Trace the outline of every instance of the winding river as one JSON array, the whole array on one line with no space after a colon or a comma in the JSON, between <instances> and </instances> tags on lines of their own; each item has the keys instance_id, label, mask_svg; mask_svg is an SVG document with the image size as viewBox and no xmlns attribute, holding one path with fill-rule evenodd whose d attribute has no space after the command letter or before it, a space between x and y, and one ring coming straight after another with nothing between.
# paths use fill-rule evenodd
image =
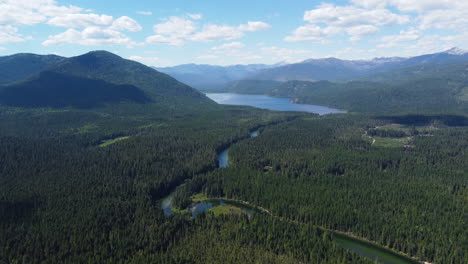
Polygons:
<instances>
[{"instance_id":1,"label":"winding river","mask_svg":"<svg viewBox=\"0 0 468 264\"><path fill-rule=\"evenodd\" d=\"M319 114L342 113L342 111L336 109L320 106L308 105L305 108L301 105L290 103L288 98L277 98L265 96L230 94L207 94L208 97L221 104L242 105L248 105L271 110L288 111L299 111L317 113ZM340 247L354 252L377 263L386 264L413 264L420 263L410 258L403 256L392 251L368 242L340 233L331 231L334 233L334 240ZM240 203L223 199L212 199L195 203L189 208L193 218L202 212L206 212L220 206L232 206L241 209L235 213L246 213L249 217L255 213L261 213L262 211L255 207ZM175 213L172 208L172 202L175 191L162 200L161 206L166 216L170 216ZM230 147L228 147L218 153L218 168L229 168L229 160L228 155ZM250 137L253 138L259 136L259 128L250 132ZM260 97L260 101L254 101Z\"/></svg>"}]
</instances>

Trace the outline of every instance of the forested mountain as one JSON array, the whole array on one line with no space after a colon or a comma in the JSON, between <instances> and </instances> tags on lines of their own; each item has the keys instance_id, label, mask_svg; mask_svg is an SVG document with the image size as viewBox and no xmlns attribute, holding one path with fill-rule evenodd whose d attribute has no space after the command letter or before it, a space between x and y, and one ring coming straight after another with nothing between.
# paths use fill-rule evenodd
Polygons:
<instances>
[{"instance_id":1,"label":"forested mountain","mask_svg":"<svg viewBox=\"0 0 468 264\"><path fill-rule=\"evenodd\" d=\"M327 105L333 106L350 111L377 113L432 112L464 112L468 110L468 91L466 88L468 85L468 79L462 80L457 80L433 77L435 78L419 79L396 84L382 83L363 81L357 81L345 83L333 83L326 81L315 82L295 81L287 82L273 89L269 94L274 96L294 98L297 103L309 103Z\"/></svg>"},{"instance_id":2,"label":"forested mountain","mask_svg":"<svg viewBox=\"0 0 468 264\"><path fill-rule=\"evenodd\" d=\"M117 85L100 80L78 77L56 72L44 71L34 78L30 80L8 86L0 90L0 104L23 107L57 107L55 108L67 107L88 108L110 103L126 102L145 103L151 102L151 99L140 89L132 85L124 84Z\"/></svg>"},{"instance_id":3,"label":"forested mountain","mask_svg":"<svg viewBox=\"0 0 468 264\"><path fill-rule=\"evenodd\" d=\"M98 79L115 84L126 84L133 85L141 89L151 97L156 100L165 100L165 98L180 99L184 98L191 99L202 100L206 98L203 94L165 74L157 71L140 63L131 60L127 60L109 52L105 51L95 51L83 55L66 59L54 65L47 70L51 71L81 77L94 79Z\"/></svg>"},{"instance_id":4,"label":"forested mountain","mask_svg":"<svg viewBox=\"0 0 468 264\"><path fill-rule=\"evenodd\" d=\"M21 81L44 70L50 66L60 61L65 58L59 56L53 55L40 55L32 54L22 53L13 55L0 57L0 85Z\"/></svg>"},{"instance_id":5,"label":"forested mountain","mask_svg":"<svg viewBox=\"0 0 468 264\"><path fill-rule=\"evenodd\" d=\"M200 90L208 91L221 91L227 83L237 80L243 79L263 69L273 67L275 67L267 65L260 64L244 65L220 66L208 65L186 64L172 67L156 68L157 70L168 74L180 81Z\"/></svg>"},{"instance_id":6,"label":"forested mountain","mask_svg":"<svg viewBox=\"0 0 468 264\"><path fill-rule=\"evenodd\" d=\"M224 86L223 92L228 92L244 94L267 94L275 87L279 86L282 83L277 81L263 80L240 80L238 81L234 81L229 83Z\"/></svg>"},{"instance_id":7,"label":"forested mountain","mask_svg":"<svg viewBox=\"0 0 468 264\"><path fill-rule=\"evenodd\" d=\"M104 51L95 51L80 56L63 59L49 67L44 71L32 77L25 81L0 88L0 103L13 106L43 107L47 106L54 107L93 107L109 103L126 102L146 103L151 102L162 104L173 104L177 102L182 105L191 103L212 104L211 100L199 92L167 75L136 62L124 59L114 54Z\"/></svg>"}]
</instances>

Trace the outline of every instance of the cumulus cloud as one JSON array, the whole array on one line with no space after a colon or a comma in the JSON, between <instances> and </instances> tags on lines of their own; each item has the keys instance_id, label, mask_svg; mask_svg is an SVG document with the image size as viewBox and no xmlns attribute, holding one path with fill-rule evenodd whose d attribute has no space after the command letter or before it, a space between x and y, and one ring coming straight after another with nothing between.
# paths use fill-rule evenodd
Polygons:
<instances>
[{"instance_id":1,"label":"cumulus cloud","mask_svg":"<svg viewBox=\"0 0 468 264\"><path fill-rule=\"evenodd\" d=\"M419 30L412 28L412 29L400 31L398 35L389 35L385 36L380 39L381 44L377 47L382 48L388 48L395 47L401 43L406 42L414 41L420 39L421 37L421 33Z\"/></svg>"},{"instance_id":2,"label":"cumulus cloud","mask_svg":"<svg viewBox=\"0 0 468 264\"><path fill-rule=\"evenodd\" d=\"M85 46L108 45L125 45L130 47L141 45L133 41L122 33L118 31L107 28L96 27L94 26L92 27L87 27L81 31L74 29L69 29L62 33L55 35L50 36L47 40L42 43L45 46L50 46L59 44L63 43L76 44Z\"/></svg>"},{"instance_id":3,"label":"cumulus cloud","mask_svg":"<svg viewBox=\"0 0 468 264\"><path fill-rule=\"evenodd\" d=\"M11 43L24 41L32 38L28 36L24 37L18 32L18 26L30 26L45 22L48 19L53 16L69 14L83 11L83 9L75 6L60 6L53 0L15 0L13 1L0 1L0 23L1 27L0 36L0 43Z\"/></svg>"},{"instance_id":4,"label":"cumulus cloud","mask_svg":"<svg viewBox=\"0 0 468 264\"><path fill-rule=\"evenodd\" d=\"M208 42L222 40L232 40L242 38L245 32L250 31L248 32L258 31L270 28L270 26L264 22L254 21L250 21L246 24L242 24L238 26L207 24L201 28L192 19L188 18L172 16L168 18L165 22L154 25L154 31L156 34L147 38L145 42L152 44L158 44L162 43L177 46L182 45L187 41L204 42Z\"/></svg>"},{"instance_id":5,"label":"cumulus cloud","mask_svg":"<svg viewBox=\"0 0 468 264\"><path fill-rule=\"evenodd\" d=\"M293 31L291 35L286 37L285 41L291 42L310 41L320 43L326 43L329 37L345 33L349 36L351 41L360 40L363 36L375 34L379 31L379 27L405 24L411 20L409 16L394 13L380 5L375 1L367 1L365 5L368 7L372 6L372 9L355 6L339 6L325 3L320 5L315 9L306 11L303 18L308 24L299 27Z\"/></svg>"},{"instance_id":6,"label":"cumulus cloud","mask_svg":"<svg viewBox=\"0 0 468 264\"><path fill-rule=\"evenodd\" d=\"M323 23L331 26L342 27L346 27L364 25L386 26L390 25L403 24L408 22L409 18L406 16L396 14L386 9L366 9L353 6L336 6L332 4L323 4L313 10L306 11L304 15L304 20L310 23Z\"/></svg>"},{"instance_id":7,"label":"cumulus cloud","mask_svg":"<svg viewBox=\"0 0 468 264\"><path fill-rule=\"evenodd\" d=\"M134 20L126 16L121 17L116 19L109 15L88 13L88 10L72 5L67 6L58 4L55 0L13 0L11 1L0 1L0 25L9 25L0 32L0 43L7 43L23 41L32 37L24 37L18 33L18 26L30 26L42 23L45 23L51 26L68 28L64 32L49 37L43 44L47 46L62 43L68 43L82 45L120 44L132 46L136 44L121 32L128 31L133 32L142 30L142 27Z\"/></svg>"},{"instance_id":8,"label":"cumulus cloud","mask_svg":"<svg viewBox=\"0 0 468 264\"><path fill-rule=\"evenodd\" d=\"M142 30L142 28L136 21L129 17L125 16L115 19L111 16L94 14L79 14L68 14L52 18L47 22L49 25L68 28L66 31L56 35L49 36L47 40L42 43L45 46L55 45L65 43L89 46L100 45L124 45L128 47L132 47L140 44L133 41L121 31L137 32Z\"/></svg>"},{"instance_id":9,"label":"cumulus cloud","mask_svg":"<svg viewBox=\"0 0 468 264\"><path fill-rule=\"evenodd\" d=\"M190 40L200 42L207 42L219 40L230 40L242 38L244 35L243 30L241 30L237 27L228 26L224 25L216 25L210 24L204 26L202 31L197 32L193 35L187 39Z\"/></svg>"},{"instance_id":10,"label":"cumulus cloud","mask_svg":"<svg viewBox=\"0 0 468 264\"><path fill-rule=\"evenodd\" d=\"M55 0L14 0L10 1L0 1L0 24L17 25L33 25L45 22L49 17L60 16L68 14L77 13L84 11L82 8L70 5L71 6L59 6Z\"/></svg>"},{"instance_id":11,"label":"cumulus cloud","mask_svg":"<svg viewBox=\"0 0 468 264\"><path fill-rule=\"evenodd\" d=\"M30 38L31 37L24 37L20 34L18 33L18 29L12 26L8 25L4 26L0 25L0 44L5 44L9 43L22 42Z\"/></svg>"}]
</instances>

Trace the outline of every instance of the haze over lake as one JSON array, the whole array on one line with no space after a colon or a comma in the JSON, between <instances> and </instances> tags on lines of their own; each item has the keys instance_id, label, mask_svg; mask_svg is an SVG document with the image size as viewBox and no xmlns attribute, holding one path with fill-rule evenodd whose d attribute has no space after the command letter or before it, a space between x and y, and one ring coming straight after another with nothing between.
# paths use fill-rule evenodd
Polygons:
<instances>
[{"instance_id":1,"label":"haze over lake","mask_svg":"<svg viewBox=\"0 0 468 264\"><path fill-rule=\"evenodd\" d=\"M282 98L263 95L249 95L245 94L225 93L207 93L206 95L213 100L219 104L228 105L236 105L251 106L263 109L278 111L293 111L314 113L322 115L329 114L339 113L343 113L343 111L337 109L331 108L324 106L308 104L297 104L291 103L290 98Z\"/></svg>"}]
</instances>

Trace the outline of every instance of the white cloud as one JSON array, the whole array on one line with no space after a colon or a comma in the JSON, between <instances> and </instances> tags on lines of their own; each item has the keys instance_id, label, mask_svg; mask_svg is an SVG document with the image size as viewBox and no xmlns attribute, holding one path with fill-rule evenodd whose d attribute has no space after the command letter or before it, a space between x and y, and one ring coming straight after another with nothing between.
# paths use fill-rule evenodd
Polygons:
<instances>
[{"instance_id":1,"label":"white cloud","mask_svg":"<svg viewBox=\"0 0 468 264\"><path fill-rule=\"evenodd\" d=\"M244 31L253 31L251 32L257 31L269 29L272 27L268 24L260 21L250 21L246 24L243 24L239 26L239 30Z\"/></svg>"},{"instance_id":2,"label":"white cloud","mask_svg":"<svg viewBox=\"0 0 468 264\"><path fill-rule=\"evenodd\" d=\"M352 2L366 8L383 8L391 6L404 13L409 13L415 15L415 19L421 30L436 29L460 31L458 32L466 31L468 27L468 1L464 0L395 0L383 0L379 1L375 0L352 0Z\"/></svg>"},{"instance_id":3,"label":"white cloud","mask_svg":"<svg viewBox=\"0 0 468 264\"><path fill-rule=\"evenodd\" d=\"M110 28L110 29L118 31L126 30L132 32L142 31L142 27L134 20L129 17L125 16L123 16L119 18L115 20L114 20Z\"/></svg>"},{"instance_id":4,"label":"white cloud","mask_svg":"<svg viewBox=\"0 0 468 264\"><path fill-rule=\"evenodd\" d=\"M270 27L269 25L263 22L255 21L250 21L246 24L235 26L207 24L200 29L196 22L188 18L171 16L167 21L154 26L154 31L156 34L147 38L145 42L152 44L157 44L161 43L178 46L182 45L187 41L204 42L208 42L222 40L232 40L241 38L244 36L244 32L249 31L256 31L263 30Z\"/></svg>"},{"instance_id":5,"label":"white cloud","mask_svg":"<svg viewBox=\"0 0 468 264\"><path fill-rule=\"evenodd\" d=\"M65 15L52 18L46 23L53 26L61 27L72 28L81 28L93 26L110 26L114 20L112 16L105 15L89 14L65 14Z\"/></svg>"},{"instance_id":6,"label":"white cloud","mask_svg":"<svg viewBox=\"0 0 468 264\"><path fill-rule=\"evenodd\" d=\"M145 15L145 16L149 16L153 14L151 11L137 11L136 14Z\"/></svg>"},{"instance_id":7,"label":"white cloud","mask_svg":"<svg viewBox=\"0 0 468 264\"><path fill-rule=\"evenodd\" d=\"M202 31L196 33L188 38L190 40L200 42L207 42L219 40L230 40L242 38L244 34L242 30L240 30L236 27L221 25L211 25L205 25Z\"/></svg>"},{"instance_id":8,"label":"white cloud","mask_svg":"<svg viewBox=\"0 0 468 264\"><path fill-rule=\"evenodd\" d=\"M323 4L313 10L306 11L304 15L304 20L310 23L323 23L330 26L343 27L347 27L363 25L386 26L399 24L403 24L409 22L409 17L393 13L386 9L366 9L353 6L337 6L330 4Z\"/></svg>"},{"instance_id":9,"label":"white cloud","mask_svg":"<svg viewBox=\"0 0 468 264\"><path fill-rule=\"evenodd\" d=\"M168 21L164 23L158 24L154 26L154 32L163 35L167 35L178 36L178 38L183 38L191 34L196 31L196 26L194 22L190 20L183 18L172 16L174 17L170 17Z\"/></svg>"},{"instance_id":10,"label":"white cloud","mask_svg":"<svg viewBox=\"0 0 468 264\"><path fill-rule=\"evenodd\" d=\"M33 39L29 36L23 37L18 31L18 26L29 26L38 24L47 21L51 16L64 15L83 11L83 9L75 6L60 6L53 0L12 0L10 1L0 1L0 24L2 28L0 32L0 43L8 43L21 42L26 40Z\"/></svg>"},{"instance_id":11,"label":"white cloud","mask_svg":"<svg viewBox=\"0 0 468 264\"><path fill-rule=\"evenodd\" d=\"M406 12L422 12L431 10L444 9L450 9L456 7L460 3L464 2L466 4L466 0L412 0L410 1L406 0L387 0L387 4L395 6L401 11Z\"/></svg>"},{"instance_id":12,"label":"white cloud","mask_svg":"<svg viewBox=\"0 0 468 264\"><path fill-rule=\"evenodd\" d=\"M420 31L413 28L412 28L408 30L403 30L397 35L388 35L381 38L380 41L382 44L378 45L379 48L388 48L395 47L401 43L406 42L415 41L421 38L421 33Z\"/></svg>"},{"instance_id":13,"label":"white cloud","mask_svg":"<svg viewBox=\"0 0 468 264\"><path fill-rule=\"evenodd\" d=\"M386 3L387 4L385 0L351 0L351 2L359 6L361 6L365 8L382 8L386 7Z\"/></svg>"},{"instance_id":14,"label":"white cloud","mask_svg":"<svg viewBox=\"0 0 468 264\"><path fill-rule=\"evenodd\" d=\"M245 47L245 45L240 42L230 42L232 43L227 43L222 45L213 47L212 50L228 50L237 49L241 49Z\"/></svg>"},{"instance_id":15,"label":"white cloud","mask_svg":"<svg viewBox=\"0 0 468 264\"><path fill-rule=\"evenodd\" d=\"M422 30L426 30L434 28L437 29L445 29L457 31L468 31L468 7L464 9L435 10L424 14L419 17L420 23L420 27Z\"/></svg>"},{"instance_id":16,"label":"white cloud","mask_svg":"<svg viewBox=\"0 0 468 264\"><path fill-rule=\"evenodd\" d=\"M336 35L342 32L342 28L333 27L329 27L323 28L314 24L308 24L303 26L302 26L293 31L292 35L285 38L285 41L290 42L294 42L309 41L319 43L324 43L328 42L327 38L331 36Z\"/></svg>"},{"instance_id":17,"label":"white cloud","mask_svg":"<svg viewBox=\"0 0 468 264\"><path fill-rule=\"evenodd\" d=\"M55 0L13 0L9 1L0 1L0 24L17 25L35 25L46 21L50 17L82 12L84 9L74 6L59 6Z\"/></svg>"},{"instance_id":18,"label":"white cloud","mask_svg":"<svg viewBox=\"0 0 468 264\"><path fill-rule=\"evenodd\" d=\"M347 34L351 36L350 39L351 41L355 41L360 40L363 36L372 35L380 31L379 30L377 27L376 27L372 25L358 25L360 26L351 27L346 29Z\"/></svg>"},{"instance_id":19,"label":"white cloud","mask_svg":"<svg viewBox=\"0 0 468 264\"><path fill-rule=\"evenodd\" d=\"M188 14L188 15L191 19L198 20L202 19L203 17L203 15L201 14Z\"/></svg>"},{"instance_id":20,"label":"white cloud","mask_svg":"<svg viewBox=\"0 0 468 264\"><path fill-rule=\"evenodd\" d=\"M45 46L49 46L67 43L87 46L106 45L123 45L130 47L142 45L133 41L121 31L137 32L142 30L142 28L136 21L129 17L125 16L115 19L111 16L94 14L81 14L68 14L51 18L48 22L49 25L69 28L64 32L55 35L49 36L47 40L41 44Z\"/></svg>"},{"instance_id":21,"label":"white cloud","mask_svg":"<svg viewBox=\"0 0 468 264\"><path fill-rule=\"evenodd\" d=\"M330 37L345 33L349 36L351 41L356 41L360 39L364 36L376 34L380 27L405 24L411 21L409 16L394 13L380 5L375 1L363 1L366 7L374 7L371 9L354 6L338 6L331 4L322 4L312 10L306 11L303 20L309 23L299 27L293 31L291 35L286 37L284 41L292 42L309 41L319 43L327 43Z\"/></svg>"},{"instance_id":22,"label":"white cloud","mask_svg":"<svg viewBox=\"0 0 468 264\"><path fill-rule=\"evenodd\" d=\"M4 43L24 41L32 37L22 37L18 32L17 26L28 26L45 23L51 26L64 27L68 29L64 32L50 37L42 43L45 45L52 45L62 43L85 45L117 44L132 45L136 44L121 32L126 31L134 32L142 29L140 25L134 20L126 16L115 19L110 15L86 13L90 11L82 8L70 5L68 6L60 5L54 0L8 0L6 1L0 1L0 25L9 25L8 30L3 30L0 34L0 42Z\"/></svg>"},{"instance_id":23,"label":"white cloud","mask_svg":"<svg viewBox=\"0 0 468 264\"><path fill-rule=\"evenodd\" d=\"M56 35L50 36L47 40L42 43L45 46L49 46L66 43L71 44L75 44L87 46L106 45L126 45L127 47L131 47L141 45L133 41L122 33L118 31L106 28L96 27L88 27L83 30L79 31L75 29L69 29L62 33Z\"/></svg>"},{"instance_id":24,"label":"white cloud","mask_svg":"<svg viewBox=\"0 0 468 264\"><path fill-rule=\"evenodd\" d=\"M6 44L8 43L23 42L31 37L24 37L18 33L18 29L15 27L8 25L4 26L0 25L0 44Z\"/></svg>"},{"instance_id":25,"label":"white cloud","mask_svg":"<svg viewBox=\"0 0 468 264\"><path fill-rule=\"evenodd\" d=\"M130 60L133 60L144 64L147 65L152 66L156 65L156 64L161 62L161 59L158 57L149 57L135 56L131 56L127 58Z\"/></svg>"}]
</instances>

